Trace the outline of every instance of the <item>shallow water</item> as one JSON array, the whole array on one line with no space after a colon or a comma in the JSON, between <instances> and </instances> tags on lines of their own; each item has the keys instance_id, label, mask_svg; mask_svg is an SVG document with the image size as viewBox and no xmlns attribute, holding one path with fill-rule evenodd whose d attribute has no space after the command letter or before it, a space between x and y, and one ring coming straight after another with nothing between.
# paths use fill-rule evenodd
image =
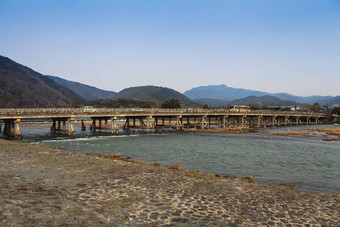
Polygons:
<instances>
[{"instance_id":1,"label":"shallow water","mask_svg":"<svg viewBox=\"0 0 340 227\"><path fill-rule=\"evenodd\" d=\"M310 137L300 136L281 136L273 135L273 132L291 130L304 130L309 126L300 126L263 130L246 134L238 134L191 132L180 132L176 133L119 135L80 133L80 129L76 128L78 136L59 136L51 135L48 128L22 128L22 141L32 143L58 147L62 146L66 149L83 152L120 153L126 156L130 155L136 159L152 163L158 161L165 166L179 160L187 170L200 170L206 173L235 176L237 177L252 176L259 182L272 184L287 183L301 190L328 193L335 193L340 192L340 141L322 141L322 135ZM334 127L336 126L310 126L308 127Z\"/></svg>"}]
</instances>

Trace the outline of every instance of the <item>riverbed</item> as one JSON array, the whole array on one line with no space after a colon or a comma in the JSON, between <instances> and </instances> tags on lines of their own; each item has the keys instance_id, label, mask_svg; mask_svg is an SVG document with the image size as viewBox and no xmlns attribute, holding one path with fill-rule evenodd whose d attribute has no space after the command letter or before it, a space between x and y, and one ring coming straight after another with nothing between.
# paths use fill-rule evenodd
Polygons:
<instances>
[{"instance_id":1,"label":"riverbed","mask_svg":"<svg viewBox=\"0 0 340 227\"><path fill-rule=\"evenodd\" d=\"M258 183L275 184L285 184L303 191L320 192L328 194L340 192L340 141L322 141L323 135L303 136L283 136L275 135L276 132L290 130L303 131L308 128L323 127L340 127L331 125L322 125L320 126L307 126L283 127L275 129L264 129L244 134L236 134L209 132L184 132L131 134L113 135L106 133L93 134L89 132L80 132L78 127L76 136L51 135L48 127L29 127L21 128L22 136L20 140L27 143L40 144L55 147L62 147L67 150L75 150L79 152L102 153L120 153L149 163L158 162L166 166L177 161L181 162L185 169L192 170L200 170L206 173L234 176L240 178L251 175Z\"/></svg>"}]
</instances>

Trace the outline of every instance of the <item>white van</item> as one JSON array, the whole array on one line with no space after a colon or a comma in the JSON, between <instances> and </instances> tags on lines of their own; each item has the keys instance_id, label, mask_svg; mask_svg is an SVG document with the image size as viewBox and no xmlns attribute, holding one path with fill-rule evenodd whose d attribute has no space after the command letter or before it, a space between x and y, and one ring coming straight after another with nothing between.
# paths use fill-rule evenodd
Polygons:
<instances>
[{"instance_id":1,"label":"white van","mask_svg":"<svg viewBox=\"0 0 340 227\"><path fill-rule=\"evenodd\" d=\"M84 106L83 108L83 112L90 113L97 112L97 110L92 106Z\"/></svg>"}]
</instances>

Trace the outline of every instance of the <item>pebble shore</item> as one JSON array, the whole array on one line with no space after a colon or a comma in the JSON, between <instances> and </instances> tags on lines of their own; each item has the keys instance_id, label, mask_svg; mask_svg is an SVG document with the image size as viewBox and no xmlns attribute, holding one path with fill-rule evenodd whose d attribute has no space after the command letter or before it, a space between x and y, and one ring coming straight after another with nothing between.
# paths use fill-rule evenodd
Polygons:
<instances>
[{"instance_id":1,"label":"pebble shore","mask_svg":"<svg viewBox=\"0 0 340 227\"><path fill-rule=\"evenodd\" d=\"M236 179L217 177L213 175L174 169L142 163L110 159L100 155L86 154L40 146L8 141L0 139L0 226L183 226L340 226L340 199L335 196L316 193L302 192L284 187L253 183Z\"/></svg>"}]
</instances>

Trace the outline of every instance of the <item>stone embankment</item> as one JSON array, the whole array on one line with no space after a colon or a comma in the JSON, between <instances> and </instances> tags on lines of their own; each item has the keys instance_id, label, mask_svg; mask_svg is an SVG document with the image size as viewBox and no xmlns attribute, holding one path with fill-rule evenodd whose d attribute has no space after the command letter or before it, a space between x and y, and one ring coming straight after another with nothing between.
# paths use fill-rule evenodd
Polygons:
<instances>
[{"instance_id":1,"label":"stone embankment","mask_svg":"<svg viewBox=\"0 0 340 227\"><path fill-rule=\"evenodd\" d=\"M89 155L39 146L0 140L0 226L123 226L128 225L137 226L263 226L339 226L340 220L340 199L336 196L313 193L301 192L283 187L251 183L235 179L219 177L199 172L192 172L135 162L131 162L112 159L108 156Z\"/></svg>"}]
</instances>

